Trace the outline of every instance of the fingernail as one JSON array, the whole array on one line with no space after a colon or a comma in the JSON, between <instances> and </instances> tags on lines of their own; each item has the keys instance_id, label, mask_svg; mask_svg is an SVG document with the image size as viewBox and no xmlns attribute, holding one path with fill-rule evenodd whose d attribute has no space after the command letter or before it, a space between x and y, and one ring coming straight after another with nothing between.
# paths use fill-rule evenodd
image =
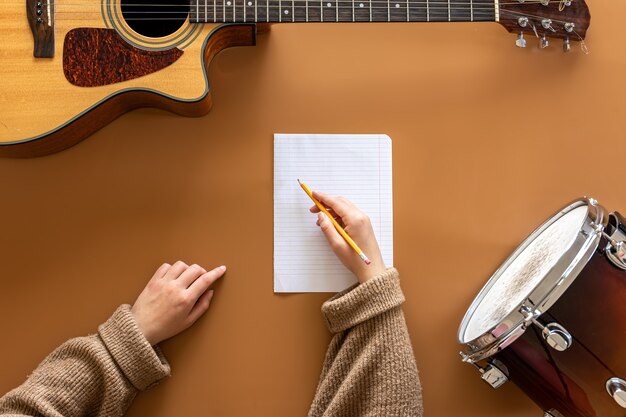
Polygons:
<instances>
[{"instance_id":1,"label":"fingernail","mask_svg":"<svg viewBox=\"0 0 626 417\"><path fill-rule=\"evenodd\" d=\"M218 268L222 271L225 271L226 270L226 266L224 265L223 265Z\"/></svg>"},{"instance_id":2,"label":"fingernail","mask_svg":"<svg viewBox=\"0 0 626 417\"><path fill-rule=\"evenodd\" d=\"M212 298L214 294L214 290L209 290L209 298Z\"/></svg>"}]
</instances>

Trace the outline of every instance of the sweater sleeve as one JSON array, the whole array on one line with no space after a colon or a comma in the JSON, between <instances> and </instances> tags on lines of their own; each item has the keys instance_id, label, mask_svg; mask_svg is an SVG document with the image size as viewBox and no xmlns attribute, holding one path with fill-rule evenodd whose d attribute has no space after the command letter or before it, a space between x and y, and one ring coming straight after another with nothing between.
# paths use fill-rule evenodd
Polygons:
<instances>
[{"instance_id":1,"label":"sweater sleeve","mask_svg":"<svg viewBox=\"0 0 626 417\"><path fill-rule=\"evenodd\" d=\"M170 367L158 347L153 348L145 338L136 324L129 305L122 305L115 312L98 330L98 334L69 340L52 352L35 370L21 386L12 390L0 399L0 416L42 416L46 417L95 416L109 417L122 416L127 410L138 391L146 389L155 384L170 373Z\"/></svg>"},{"instance_id":2,"label":"sweater sleeve","mask_svg":"<svg viewBox=\"0 0 626 417\"><path fill-rule=\"evenodd\" d=\"M356 285L338 294L323 304L322 312L330 331L335 334L327 351L316 393L308 417L422 417L421 389L416 365L401 305L405 299L400 286L398 272L392 268L361 285Z\"/></svg>"}]
</instances>

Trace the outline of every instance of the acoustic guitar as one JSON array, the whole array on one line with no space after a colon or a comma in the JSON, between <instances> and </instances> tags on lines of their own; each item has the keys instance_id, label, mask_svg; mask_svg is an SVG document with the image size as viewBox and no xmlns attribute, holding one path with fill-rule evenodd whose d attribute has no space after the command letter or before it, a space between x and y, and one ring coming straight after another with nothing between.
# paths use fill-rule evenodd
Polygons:
<instances>
[{"instance_id":1,"label":"acoustic guitar","mask_svg":"<svg viewBox=\"0 0 626 417\"><path fill-rule=\"evenodd\" d=\"M322 22L496 22L517 35L516 46L525 47L528 36L538 37L541 49L547 47L551 38L562 39L564 50L569 51L571 42L584 42L590 21L590 14L585 0L0 0L0 156L24 157L44 155L72 146L124 113L139 107L158 107L186 116L199 116L207 113L211 106L211 92L207 76L207 67L218 52L228 47L254 45L258 30L266 29L270 23Z\"/></svg>"}]
</instances>

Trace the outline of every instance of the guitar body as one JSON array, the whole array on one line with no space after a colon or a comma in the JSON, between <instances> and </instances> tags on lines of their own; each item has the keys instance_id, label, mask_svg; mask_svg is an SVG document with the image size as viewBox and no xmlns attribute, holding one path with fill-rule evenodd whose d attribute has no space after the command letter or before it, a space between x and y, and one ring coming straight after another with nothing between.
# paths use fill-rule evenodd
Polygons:
<instances>
[{"instance_id":1,"label":"guitar body","mask_svg":"<svg viewBox=\"0 0 626 417\"><path fill-rule=\"evenodd\" d=\"M0 156L27 157L44 155L62 150L77 143L124 113L140 107L157 107L187 116L199 116L207 113L211 106L211 93L207 76L207 67L218 52L230 46L255 45L256 24L223 25L190 23L187 18L174 33L154 38L141 35L133 30L122 17L120 4L115 1L102 0L103 5L85 0L66 0L71 6L57 1L54 34L54 52L52 57L34 57L34 35L27 21L26 5L13 1L0 4L0 81ZM45 14L46 5L41 6Z\"/></svg>"}]
</instances>

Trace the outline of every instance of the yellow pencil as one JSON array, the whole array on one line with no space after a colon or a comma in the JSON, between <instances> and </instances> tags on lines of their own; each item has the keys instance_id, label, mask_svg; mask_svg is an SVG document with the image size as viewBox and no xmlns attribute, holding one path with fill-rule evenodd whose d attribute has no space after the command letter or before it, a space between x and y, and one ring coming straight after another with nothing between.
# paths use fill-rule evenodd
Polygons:
<instances>
[{"instance_id":1,"label":"yellow pencil","mask_svg":"<svg viewBox=\"0 0 626 417\"><path fill-rule=\"evenodd\" d=\"M336 229L344 239L354 250L365 263L368 265L372 262L368 258L353 240L337 222L333 217L321 203L316 199L314 197L309 187L298 179L298 182L302 188L320 210L321 211L326 214Z\"/></svg>"}]
</instances>

